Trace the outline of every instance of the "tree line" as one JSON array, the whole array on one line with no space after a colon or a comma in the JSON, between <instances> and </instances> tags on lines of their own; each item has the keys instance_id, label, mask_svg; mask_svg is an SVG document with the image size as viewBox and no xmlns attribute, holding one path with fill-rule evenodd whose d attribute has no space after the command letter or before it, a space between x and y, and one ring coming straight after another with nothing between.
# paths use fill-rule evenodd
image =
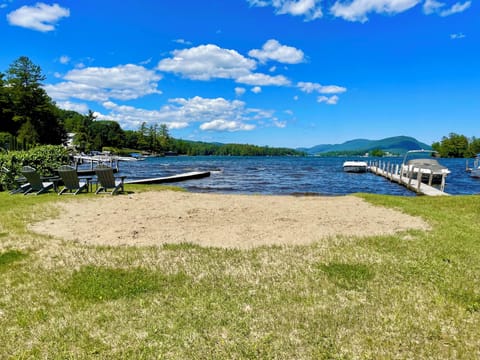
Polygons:
<instances>
[{"instance_id":1,"label":"tree line","mask_svg":"<svg viewBox=\"0 0 480 360\"><path fill-rule=\"evenodd\" d=\"M449 136L444 136L441 141L432 144L432 149L438 152L441 157L454 158L470 158L475 156L480 153L480 139L474 138L476 137L469 138L464 135L454 133L450 133Z\"/></svg>"},{"instance_id":2,"label":"tree line","mask_svg":"<svg viewBox=\"0 0 480 360\"><path fill-rule=\"evenodd\" d=\"M101 151L106 148L119 152L127 152L138 151L157 154L171 153L194 155L297 155L302 153L291 149L263 147L239 144L218 144L189 141L175 139L170 136L167 125L163 124L147 125L146 121L136 130L123 130L116 121L106 120L97 120L93 112L89 111L86 115L73 111L60 109L44 90L42 82L46 79L39 66L35 65L28 57L22 56L13 62L5 73L0 72L0 149L19 150L25 150L40 145L47 144L58 145L67 143L69 133L75 134L73 138L73 143L76 150L82 152Z\"/></svg>"}]
</instances>

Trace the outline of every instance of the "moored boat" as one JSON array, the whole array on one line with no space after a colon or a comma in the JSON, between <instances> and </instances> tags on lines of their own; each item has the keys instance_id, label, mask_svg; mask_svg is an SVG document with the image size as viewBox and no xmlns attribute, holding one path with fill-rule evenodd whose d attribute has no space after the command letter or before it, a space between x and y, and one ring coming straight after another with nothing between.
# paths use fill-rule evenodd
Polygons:
<instances>
[{"instance_id":1,"label":"moored boat","mask_svg":"<svg viewBox=\"0 0 480 360\"><path fill-rule=\"evenodd\" d=\"M422 174L422 182L430 184L440 184L445 177L450 174L450 170L445 166L441 165L438 160L433 157L436 152L432 150L425 150L413 150L409 151L405 154L401 169L402 176L407 177L417 178L419 170Z\"/></svg>"},{"instance_id":2,"label":"moored boat","mask_svg":"<svg viewBox=\"0 0 480 360\"><path fill-rule=\"evenodd\" d=\"M474 178L480 178L480 154L477 154L474 160L473 167L469 169L466 170L470 172L470 176Z\"/></svg>"},{"instance_id":3,"label":"moored boat","mask_svg":"<svg viewBox=\"0 0 480 360\"><path fill-rule=\"evenodd\" d=\"M345 172L358 173L363 173L367 171L368 167L368 166L367 162L363 161L345 161L343 164L343 169Z\"/></svg>"}]
</instances>

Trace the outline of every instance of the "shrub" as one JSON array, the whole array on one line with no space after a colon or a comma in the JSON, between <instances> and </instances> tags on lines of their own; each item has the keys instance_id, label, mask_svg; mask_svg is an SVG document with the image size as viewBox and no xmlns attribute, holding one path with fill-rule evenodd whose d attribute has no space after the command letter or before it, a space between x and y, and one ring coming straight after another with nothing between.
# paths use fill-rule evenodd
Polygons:
<instances>
[{"instance_id":1,"label":"shrub","mask_svg":"<svg viewBox=\"0 0 480 360\"><path fill-rule=\"evenodd\" d=\"M3 190L11 189L17 186L15 179L21 175L20 169L24 166L29 166L33 167L43 176L50 176L55 175L59 166L71 163L68 152L64 147L55 145L43 145L31 149L27 151L12 151L0 154L0 191Z\"/></svg>"}]
</instances>

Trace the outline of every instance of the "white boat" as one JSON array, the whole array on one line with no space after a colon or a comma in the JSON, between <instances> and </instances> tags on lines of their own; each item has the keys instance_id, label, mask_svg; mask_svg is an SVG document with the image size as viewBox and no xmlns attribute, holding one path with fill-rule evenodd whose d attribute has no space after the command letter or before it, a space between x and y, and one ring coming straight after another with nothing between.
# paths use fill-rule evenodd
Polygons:
<instances>
[{"instance_id":1,"label":"white boat","mask_svg":"<svg viewBox=\"0 0 480 360\"><path fill-rule=\"evenodd\" d=\"M469 169L466 170L470 172L470 176L474 178L480 178L480 154L477 154L477 155L474 160L473 167Z\"/></svg>"},{"instance_id":2,"label":"white boat","mask_svg":"<svg viewBox=\"0 0 480 360\"><path fill-rule=\"evenodd\" d=\"M343 169L345 172L358 173L363 173L367 171L368 166L367 162L363 161L345 161L343 164Z\"/></svg>"},{"instance_id":3,"label":"white boat","mask_svg":"<svg viewBox=\"0 0 480 360\"><path fill-rule=\"evenodd\" d=\"M450 174L450 170L446 167L442 165L433 157L436 152L432 150L411 150L406 153L401 168L402 176L416 178L418 177L418 171L422 171L422 182L430 184L440 184L445 177Z\"/></svg>"}]
</instances>

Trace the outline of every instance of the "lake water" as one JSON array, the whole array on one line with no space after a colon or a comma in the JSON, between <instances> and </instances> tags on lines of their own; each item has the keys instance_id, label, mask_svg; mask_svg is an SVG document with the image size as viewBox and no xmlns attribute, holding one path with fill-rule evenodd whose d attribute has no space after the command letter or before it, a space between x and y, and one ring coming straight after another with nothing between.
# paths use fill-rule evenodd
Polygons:
<instances>
[{"instance_id":1,"label":"lake water","mask_svg":"<svg viewBox=\"0 0 480 360\"><path fill-rule=\"evenodd\" d=\"M235 193L242 194L299 194L342 195L360 192L408 196L414 196L414 193L397 184L370 173L356 174L344 173L342 165L347 158L329 157L255 157L201 156L195 157L180 156L176 157L148 158L144 161L120 163L120 174L126 175L128 180L167 176L194 171L211 171L211 177L175 183L174 184L193 192ZM480 194L480 180L471 178L465 170L466 166L466 159L439 159L440 163L448 167L452 172L447 178L445 191L451 194ZM382 158L382 160L400 164L403 158ZM349 160L357 160L368 161L374 159L362 159L348 158Z\"/></svg>"}]
</instances>

